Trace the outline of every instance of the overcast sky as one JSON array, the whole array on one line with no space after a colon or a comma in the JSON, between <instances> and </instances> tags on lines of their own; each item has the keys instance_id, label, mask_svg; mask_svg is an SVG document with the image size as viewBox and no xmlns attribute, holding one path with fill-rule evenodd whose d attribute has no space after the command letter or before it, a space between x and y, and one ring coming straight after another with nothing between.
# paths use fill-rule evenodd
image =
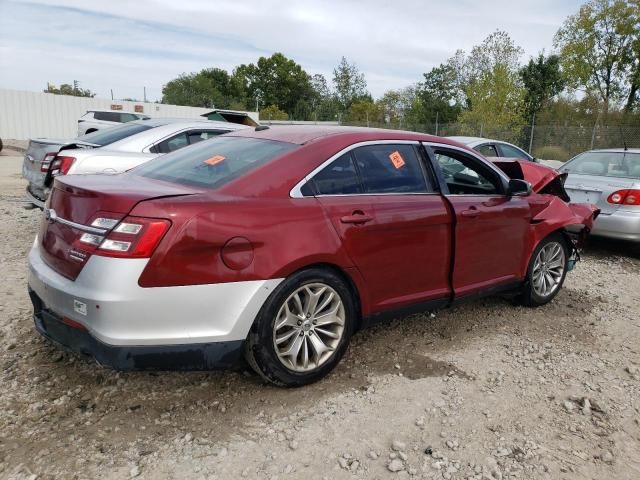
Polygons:
<instances>
[{"instance_id":1,"label":"overcast sky","mask_svg":"<svg viewBox=\"0 0 640 480\"><path fill-rule=\"evenodd\" d=\"M497 29L506 30L525 51L523 61L543 50L551 51L553 36L565 17L578 11L581 0L492 0L482 2L467 0L371 0L367 1L345 0L100 0L0 0L0 87L28 90L42 90L50 82L57 85L79 80L80 86L96 92L98 97L108 98L112 88L116 98L131 97L141 99L146 85L148 100L161 99L162 85L181 73L196 71L206 67L220 67L231 71L235 65L252 62L278 51L300 63L310 74L322 73L330 80L333 68L344 55L365 73L369 89L376 98L388 89L402 87L420 81L424 72L446 60L457 49L468 50Z\"/></svg>"}]
</instances>

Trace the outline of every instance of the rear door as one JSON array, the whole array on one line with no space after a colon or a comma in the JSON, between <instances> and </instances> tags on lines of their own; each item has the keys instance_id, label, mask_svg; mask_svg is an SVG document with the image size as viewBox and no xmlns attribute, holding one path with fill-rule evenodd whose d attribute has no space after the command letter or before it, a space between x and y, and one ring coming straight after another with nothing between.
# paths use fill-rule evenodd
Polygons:
<instances>
[{"instance_id":1,"label":"rear door","mask_svg":"<svg viewBox=\"0 0 640 480\"><path fill-rule=\"evenodd\" d=\"M461 150L432 145L428 150L438 174L446 198L455 212L455 244L453 277L453 288L456 296L463 296L515 281L523 277L522 268L531 216L529 204L524 197L506 197L505 183L497 170L478 158Z\"/></svg>"},{"instance_id":2,"label":"rear door","mask_svg":"<svg viewBox=\"0 0 640 480\"><path fill-rule=\"evenodd\" d=\"M350 257L367 283L368 295L373 312L448 296L450 292L448 282L451 242L451 218L442 197L433 190L433 183L426 178L417 142L377 142L355 148L339 157L312 178L312 182L317 197L330 218Z\"/></svg>"}]
</instances>

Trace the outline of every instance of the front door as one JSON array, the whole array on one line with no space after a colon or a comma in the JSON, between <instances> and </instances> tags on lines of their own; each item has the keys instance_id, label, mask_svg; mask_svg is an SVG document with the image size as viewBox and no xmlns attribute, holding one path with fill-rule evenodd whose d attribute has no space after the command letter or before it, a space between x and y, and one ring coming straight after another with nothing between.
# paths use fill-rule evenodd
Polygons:
<instances>
[{"instance_id":1,"label":"front door","mask_svg":"<svg viewBox=\"0 0 640 480\"><path fill-rule=\"evenodd\" d=\"M523 279L522 267L525 253L525 247L530 225L530 207L525 197L507 197L504 184L498 172L476 157L455 149L434 147L430 151L434 160L434 166L440 170L448 191L445 195L455 214L455 253L452 285L456 297L462 296Z\"/></svg>"}]
</instances>

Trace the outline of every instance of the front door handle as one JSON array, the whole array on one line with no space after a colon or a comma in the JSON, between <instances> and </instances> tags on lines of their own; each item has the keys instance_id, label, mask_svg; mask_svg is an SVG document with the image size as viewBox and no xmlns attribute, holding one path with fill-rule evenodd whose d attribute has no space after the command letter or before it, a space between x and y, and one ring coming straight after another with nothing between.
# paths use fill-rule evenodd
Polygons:
<instances>
[{"instance_id":1,"label":"front door handle","mask_svg":"<svg viewBox=\"0 0 640 480\"><path fill-rule=\"evenodd\" d=\"M371 221L374 218L366 214L362 210L355 210L351 215L343 216L340 219L341 223L348 224L363 224Z\"/></svg>"},{"instance_id":2,"label":"front door handle","mask_svg":"<svg viewBox=\"0 0 640 480\"><path fill-rule=\"evenodd\" d=\"M460 214L464 217L474 218L478 216L481 213L476 207L472 206L468 208L470 209L464 210Z\"/></svg>"}]
</instances>

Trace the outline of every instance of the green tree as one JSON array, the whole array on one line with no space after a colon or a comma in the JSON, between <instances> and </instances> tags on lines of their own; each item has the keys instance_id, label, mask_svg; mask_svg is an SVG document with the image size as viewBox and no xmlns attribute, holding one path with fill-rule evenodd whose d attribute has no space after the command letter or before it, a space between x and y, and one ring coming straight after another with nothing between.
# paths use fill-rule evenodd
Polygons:
<instances>
[{"instance_id":1,"label":"green tree","mask_svg":"<svg viewBox=\"0 0 640 480\"><path fill-rule=\"evenodd\" d=\"M520 77L526 90L524 104L525 102L524 115L527 121L532 120L542 109L548 101L563 91L565 85L564 78L560 69L560 58L556 55L551 55L546 58L542 52L536 59L531 58L527 65L520 69Z\"/></svg>"},{"instance_id":2,"label":"green tree","mask_svg":"<svg viewBox=\"0 0 640 480\"><path fill-rule=\"evenodd\" d=\"M424 82L418 85L416 93L416 100L413 104L410 111L411 117L414 123L426 123L430 124L455 122L462 109L461 99L466 103L466 95L461 88L460 80L453 66L453 61L439 66L424 74Z\"/></svg>"},{"instance_id":3,"label":"green tree","mask_svg":"<svg viewBox=\"0 0 640 480\"><path fill-rule=\"evenodd\" d=\"M459 118L460 122L464 127L465 133L476 134L482 130L485 135L494 130L500 135L501 139L516 141L522 130L524 124L522 113L524 104L525 90L522 86L517 72L509 70L507 65L497 64L491 72L486 72L472 82L467 89L467 95L473 108L462 113Z\"/></svg>"},{"instance_id":4,"label":"green tree","mask_svg":"<svg viewBox=\"0 0 640 480\"><path fill-rule=\"evenodd\" d=\"M54 85L48 84L46 90L43 91L46 93L50 93L60 95L68 95L82 97L86 97L93 98L96 94L88 89L83 89L73 86L69 84L61 84L59 88Z\"/></svg>"},{"instance_id":5,"label":"green tree","mask_svg":"<svg viewBox=\"0 0 640 480\"><path fill-rule=\"evenodd\" d=\"M289 115L285 112L281 110L275 105L270 105L259 111L259 116L261 121L280 120L289 120Z\"/></svg>"},{"instance_id":6,"label":"green tree","mask_svg":"<svg viewBox=\"0 0 640 480\"><path fill-rule=\"evenodd\" d=\"M233 108L234 105L246 108L242 87L225 70L218 68L206 68L197 73L183 74L167 83L163 88L163 94L162 103L208 108Z\"/></svg>"},{"instance_id":7,"label":"green tree","mask_svg":"<svg viewBox=\"0 0 640 480\"><path fill-rule=\"evenodd\" d=\"M336 96L339 104L343 112L346 112L354 101L360 99L370 96L367 91L367 85L364 74L360 72L354 63L349 63L343 55L340 62L333 72L333 83Z\"/></svg>"},{"instance_id":8,"label":"green tree","mask_svg":"<svg viewBox=\"0 0 640 480\"><path fill-rule=\"evenodd\" d=\"M372 123L382 123L384 120L384 109L382 104L378 102L374 102L370 99L362 99L354 100L351 104L344 117L344 121L358 123L365 125Z\"/></svg>"},{"instance_id":9,"label":"green tree","mask_svg":"<svg viewBox=\"0 0 640 480\"><path fill-rule=\"evenodd\" d=\"M308 101L314 96L314 92L310 76L299 64L280 53L275 53L270 57L260 57L255 64L241 65L234 70L234 75L242 84L250 102L256 100L263 105L275 105L279 109L293 115L301 100ZM304 112L309 112L308 107Z\"/></svg>"},{"instance_id":10,"label":"green tree","mask_svg":"<svg viewBox=\"0 0 640 480\"><path fill-rule=\"evenodd\" d=\"M637 3L626 0L590 0L582 6L577 14L568 17L554 37L554 45L559 48L563 70L571 87L596 92L603 103L605 116L608 113L611 103L620 99L628 78L628 73L633 53L633 43L637 33Z\"/></svg>"}]
</instances>

